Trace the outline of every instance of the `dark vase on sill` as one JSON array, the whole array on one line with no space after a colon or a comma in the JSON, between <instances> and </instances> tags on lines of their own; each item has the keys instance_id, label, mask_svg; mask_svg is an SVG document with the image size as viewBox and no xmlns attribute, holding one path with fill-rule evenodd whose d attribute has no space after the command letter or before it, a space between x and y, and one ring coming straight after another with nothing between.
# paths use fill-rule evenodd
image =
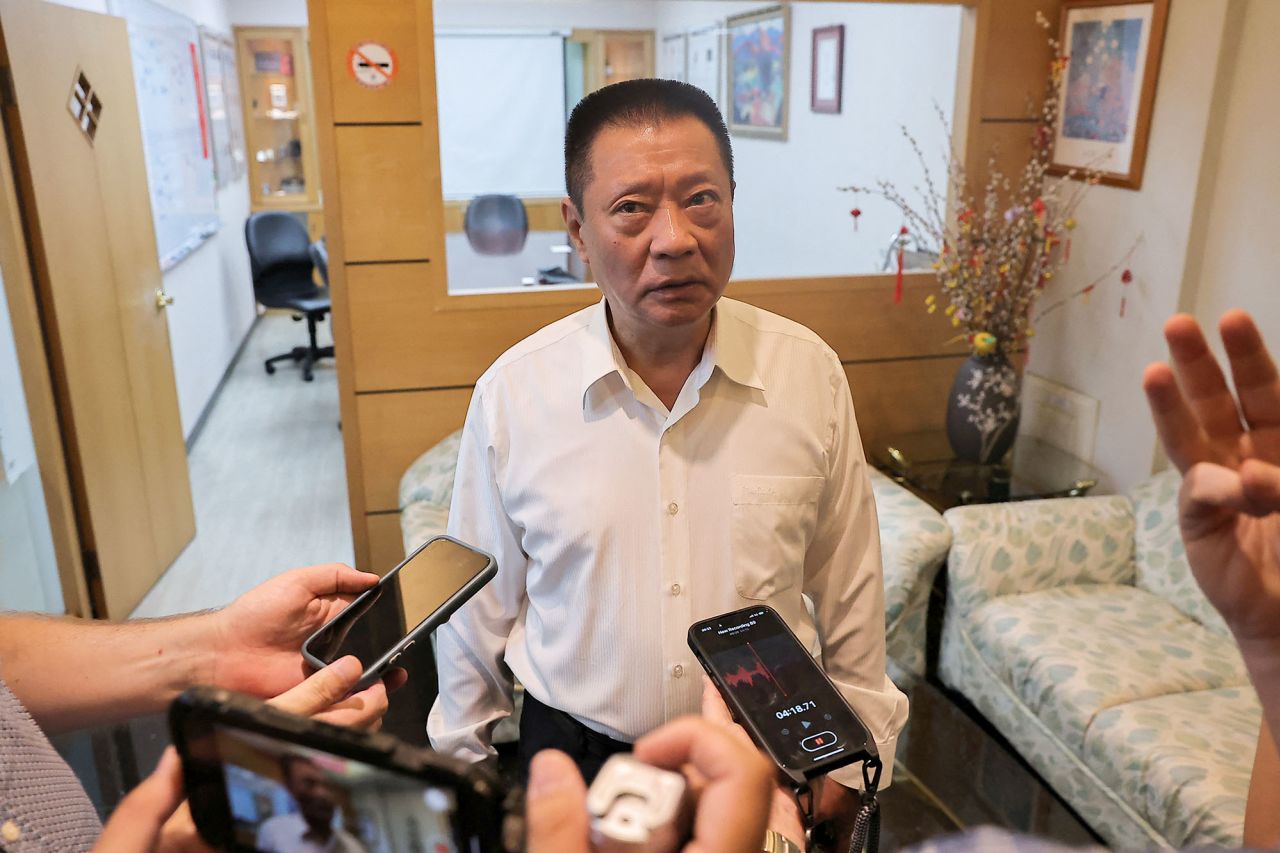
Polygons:
<instances>
[{"instance_id":1,"label":"dark vase on sill","mask_svg":"<svg viewBox=\"0 0 1280 853\"><path fill-rule=\"evenodd\" d=\"M1010 449L1016 435L1019 417L1020 377L1004 355L996 353L989 355L971 355L959 368L948 400L946 420L947 436L957 459L986 465L998 463Z\"/></svg>"}]
</instances>

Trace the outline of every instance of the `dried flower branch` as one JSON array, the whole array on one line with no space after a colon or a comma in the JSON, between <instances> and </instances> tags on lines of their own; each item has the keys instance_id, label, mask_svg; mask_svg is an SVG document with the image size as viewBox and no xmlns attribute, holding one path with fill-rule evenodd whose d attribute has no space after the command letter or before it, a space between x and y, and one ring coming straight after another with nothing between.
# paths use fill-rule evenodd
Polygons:
<instances>
[{"instance_id":1,"label":"dried flower branch","mask_svg":"<svg viewBox=\"0 0 1280 853\"><path fill-rule=\"evenodd\" d=\"M1032 154L1015 181L1001 171L993 154L989 159L981 206L976 205L964 168L951 143L946 148L946 186L940 191L917 139L903 126L902 131L921 165L924 186L920 210L890 181L880 180L873 186L839 187L845 191L877 195L899 208L909 231L935 246L938 258L933 265L947 304L945 310L953 325L963 329L971 344L980 333L995 336L994 349L1006 355L1022 348L1034 332L1030 317L1032 307L1067 259L1070 234L1076 226L1074 214L1089 188L1098 183L1098 171L1091 169L1069 171L1064 181L1046 182L1060 109L1059 90L1068 59L1061 55L1058 40L1048 38L1053 52L1045 94L1031 141ZM951 128L941 108L934 105L948 139ZM931 313L939 307L932 294L925 302ZM1036 14L1041 27L1049 29L1048 19Z\"/></svg>"}]
</instances>

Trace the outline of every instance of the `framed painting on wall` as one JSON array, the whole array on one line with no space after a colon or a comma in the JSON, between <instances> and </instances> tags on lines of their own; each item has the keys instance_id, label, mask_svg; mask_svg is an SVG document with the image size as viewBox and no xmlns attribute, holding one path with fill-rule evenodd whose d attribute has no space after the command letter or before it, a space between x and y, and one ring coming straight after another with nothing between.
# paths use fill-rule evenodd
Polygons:
<instances>
[{"instance_id":1,"label":"framed painting on wall","mask_svg":"<svg viewBox=\"0 0 1280 853\"><path fill-rule=\"evenodd\" d=\"M811 75L811 110L816 113L840 114L842 107L842 89L844 34L844 25L835 25L813 29L812 36Z\"/></svg>"},{"instance_id":2,"label":"framed painting on wall","mask_svg":"<svg viewBox=\"0 0 1280 853\"><path fill-rule=\"evenodd\" d=\"M1136 189L1141 185L1168 9L1170 0L1064 0L1061 15L1060 42L1065 68L1058 81L1059 117L1050 172L1063 175L1072 170L1097 170L1102 183Z\"/></svg>"},{"instance_id":3,"label":"framed painting on wall","mask_svg":"<svg viewBox=\"0 0 1280 853\"><path fill-rule=\"evenodd\" d=\"M728 71L728 123L730 132L743 136L752 136L785 141L787 137L788 86L789 82L789 7L779 6L726 18L726 47Z\"/></svg>"}]
</instances>

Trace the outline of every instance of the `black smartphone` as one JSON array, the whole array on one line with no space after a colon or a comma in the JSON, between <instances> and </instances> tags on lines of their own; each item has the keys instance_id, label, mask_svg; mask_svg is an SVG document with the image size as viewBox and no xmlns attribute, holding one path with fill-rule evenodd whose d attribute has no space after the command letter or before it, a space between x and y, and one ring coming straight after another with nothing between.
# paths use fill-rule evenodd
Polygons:
<instances>
[{"instance_id":1,"label":"black smartphone","mask_svg":"<svg viewBox=\"0 0 1280 853\"><path fill-rule=\"evenodd\" d=\"M720 692L737 722L744 726L756 743L795 784L856 762L879 758L875 743L866 727L781 617L769 606L758 605L695 623L688 632L688 644Z\"/></svg>"},{"instance_id":2,"label":"black smartphone","mask_svg":"<svg viewBox=\"0 0 1280 853\"><path fill-rule=\"evenodd\" d=\"M254 698L214 688L196 686L179 696L171 705L169 719L172 737L182 762L185 789L194 823L202 838L217 850L281 852L323 849L343 851L418 850L440 853L501 849L506 806L500 783L479 764L469 764L410 746L390 736L337 727L280 711Z\"/></svg>"},{"instance_id":3,"label":"black smartphone","mask_svg":"<svg viewBox=\"0 0 1280 853\"><path fill-rule=\"evenodd\" d=\"M303 657L314 667L321 668L346 655L355 655L366 669L353 691L363 690L385 674L405 651L448 620L453 612L484 586L497 572L496 562L491 555L448 536L438 536L425 543L305 641L302 648Z\"/></svg>"}]
</instances>

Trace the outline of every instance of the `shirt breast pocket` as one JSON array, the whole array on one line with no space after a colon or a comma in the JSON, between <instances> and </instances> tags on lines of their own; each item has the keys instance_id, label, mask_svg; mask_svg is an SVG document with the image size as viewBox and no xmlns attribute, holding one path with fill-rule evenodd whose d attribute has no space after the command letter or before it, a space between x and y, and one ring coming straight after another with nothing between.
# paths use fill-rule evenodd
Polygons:
<instances>
[{"instance_id":1,"label":"shirt breast pocket","mask_svg":"<svg viewBox=\"0 0 1280 853\"><path fill-rule=\"evenodd\" d=\"M732 479L731 553L737 591L742 598L764 601L796 584L801 577L805 553L816 526L818 502L824 481L822 477L735 475Z\"/></svg>"}]
</instances>

